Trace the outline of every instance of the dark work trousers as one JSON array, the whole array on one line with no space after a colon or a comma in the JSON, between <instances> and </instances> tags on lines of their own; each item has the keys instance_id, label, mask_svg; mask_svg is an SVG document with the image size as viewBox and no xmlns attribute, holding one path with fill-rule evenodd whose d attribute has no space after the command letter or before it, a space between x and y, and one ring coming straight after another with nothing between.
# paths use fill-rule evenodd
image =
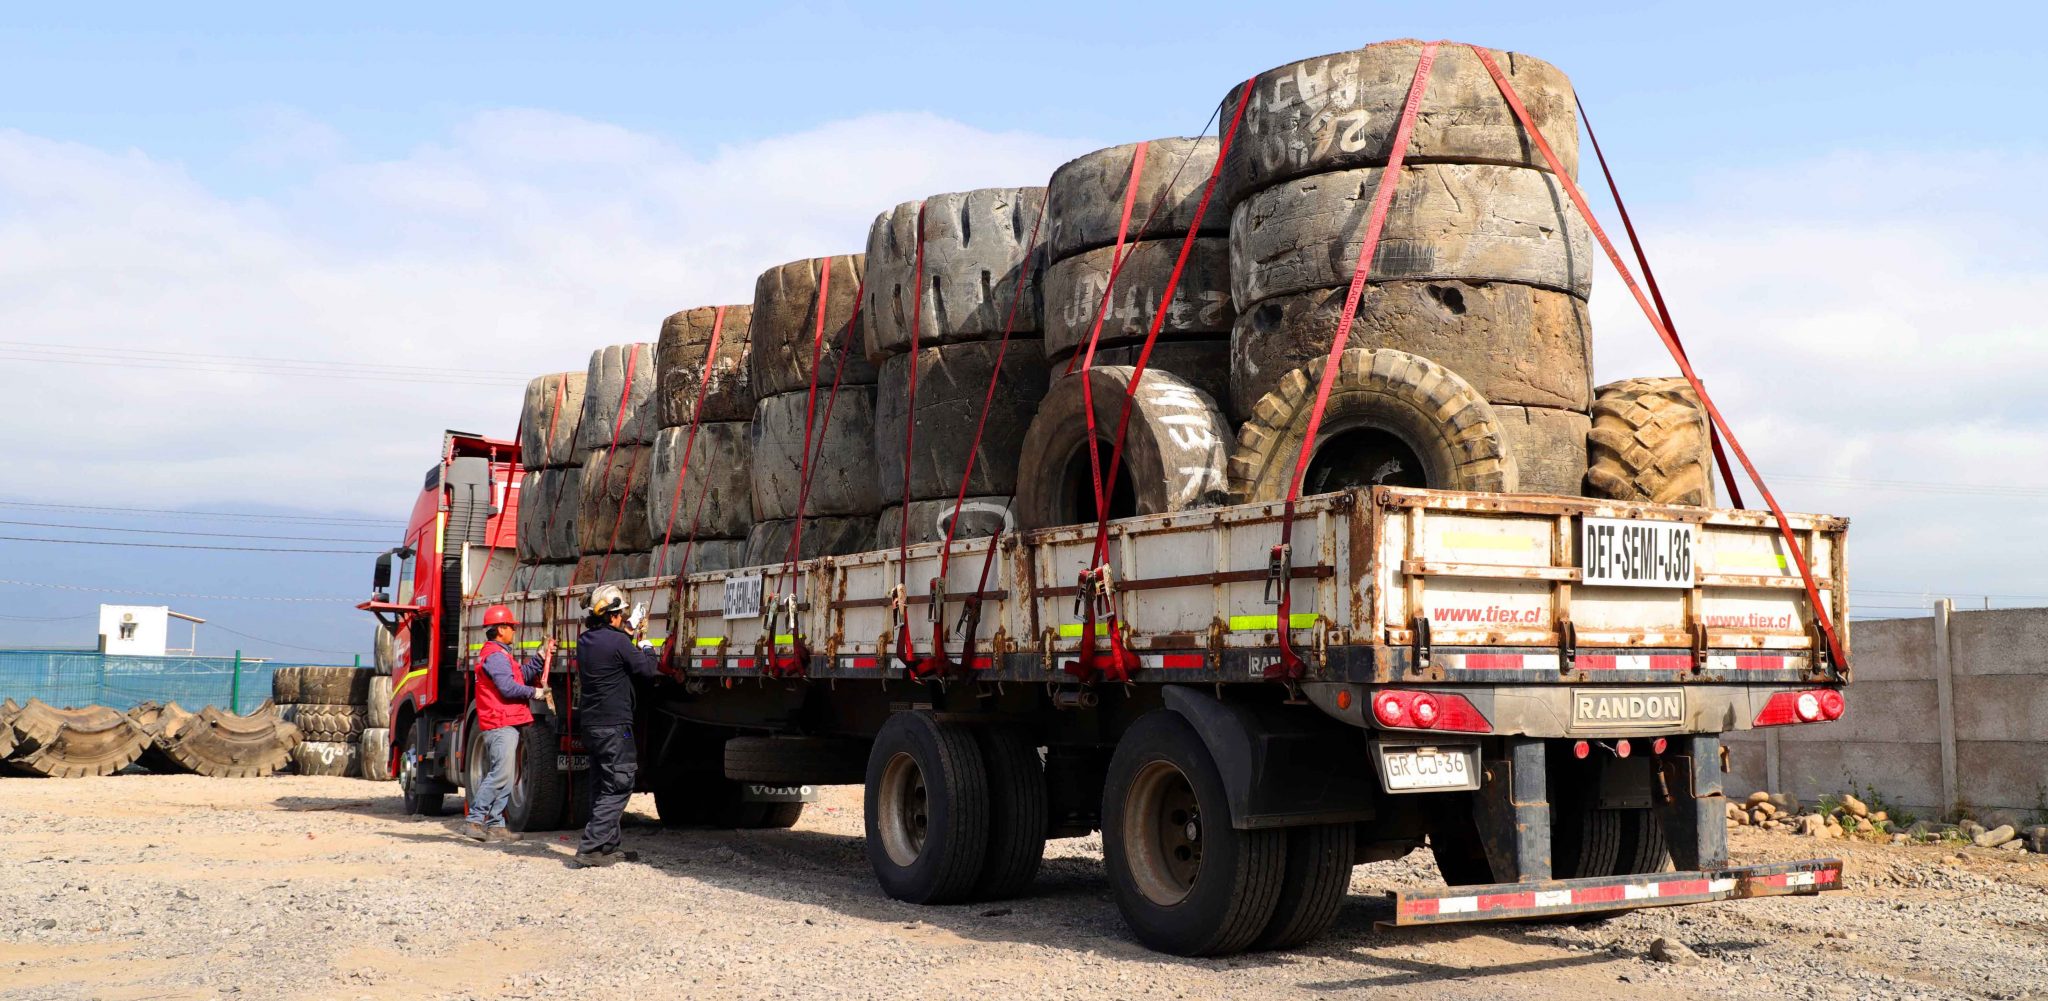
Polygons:
<instances>
[{"instance_id":1,"label":"dark work trousers","mask_svg":"<svg viewBox=\"0 0 2048 1001\"><path fill-rule=\"evenodd\" d=\"M579 853L617 850L620 842L622 815L634 787L637 768L637 754L630 725L590 727L585 729L582 741L589 755L588 783L592 799L589 818L578 847Z\"/></svg>"}]
</instances>

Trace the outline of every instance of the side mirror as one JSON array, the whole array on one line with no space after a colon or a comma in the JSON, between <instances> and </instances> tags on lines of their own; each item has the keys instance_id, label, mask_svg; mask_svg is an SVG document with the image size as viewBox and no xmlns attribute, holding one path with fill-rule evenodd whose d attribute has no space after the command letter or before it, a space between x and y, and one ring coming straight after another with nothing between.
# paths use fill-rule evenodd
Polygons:
<instances>
[{"instance_id":1,"label":"side mirror","mask_svg":"<svg viewBox=\"0 0 2048 1001\"><path fill-rule=\"evenodd\" d=\"M389 589L392 578L392 552L387 551L376 558L373 576L373 591L383 592Z\"/></svg>"}]
</instances>

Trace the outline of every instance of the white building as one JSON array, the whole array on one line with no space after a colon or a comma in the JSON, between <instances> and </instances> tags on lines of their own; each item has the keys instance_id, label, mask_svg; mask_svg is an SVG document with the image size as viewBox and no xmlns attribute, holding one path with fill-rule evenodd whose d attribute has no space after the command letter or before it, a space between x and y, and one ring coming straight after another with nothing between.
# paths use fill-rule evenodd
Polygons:
<instances>
[{"instance_id":1,"label":"white building","mask_svg":"<svg viewBox=\"0 0 2048 1001\"><path fill-rule=\"evenodd\" d=\"M163 656L169 653L192 654L196 649L196 628L204 619L171 610L166 606L117 605L102 604L99 613L99 651L108 654L152 656ZM173 618L192 624L187 646L180 648L169 648L169 622Z\"/></svg>"}]
</instances>

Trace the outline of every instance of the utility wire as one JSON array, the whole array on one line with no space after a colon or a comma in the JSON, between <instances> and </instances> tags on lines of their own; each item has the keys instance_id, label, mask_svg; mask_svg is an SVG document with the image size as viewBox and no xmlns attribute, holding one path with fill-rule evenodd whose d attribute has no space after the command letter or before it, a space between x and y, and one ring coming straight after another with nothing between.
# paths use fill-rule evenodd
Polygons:
<instances>
[{"instance_id":1,"label":"utility wire","mask_svg":"<svg viewBox=\"0 0 2048 1001\"><path fill-rule=\"evenodd\" d=\"M99 594L112 594L137 596L215 600L228 600L303 603L347 603L352 605L362 599L349 597L316 597L249 595L228 595L145 590L108 586L87 586L52 582L0 579L0 585Z\"/></svg>"},{"instance_id":2,"label":"utility wire","mask_svg":"<svg viewBox=\"0 0 2048 1001\"><path fill-rule=\"evenodd\" d=\"M181 535L185 536L313 542L332 542L380 544L387 540L355 538L317 537L210 532L183 530L131 528L38 522L0 519L0 525L9 525L108 532Z\"/></svg>"},{"instance_id":3,"label":"utility wire","mask_svg":"<svg viewBox=\"0 0 2048 1001\"><path fill-rule=\"evenodd\" d=\"M343 555L377 555L381 550L356 551L352 550L314 549L273 547L252 547L194 544L128 542L105 540L91 540L59 539L0 535L0 541L74 545L88 545L139 548L287 553Z\"/></svg>"},{"instance_id":4,"label":"utility wire","mask_svg":"<svg viewBox=\"0 0 2048 1001\"><path fill-rule=\"evenodd\" d=\"M312 523L353 524L384 526L403 526L404 522L397 519L279 514L223 511L183 511L172 509L88 505L52 502L0 501L0 508L18 508L102 512L125 514L155 514L194 518L225 518L243 520L266 520Z\"/></svg>"},{"instance_id":5,"label":"utility wire","mask_svg":"<svg viewBox=\"0 0 2048 1001\"><path fill-rule=\"evenodd\" d=\"M391 365L333 360L316 360L200 353L138 348L116 348L0 340L0 357L22 360L130 368L146 368L419 383L455 383L479 385L524 385L529 379L519 373L461 368Z\"/></svg>"},{"instance_id":6,"label":"utility wire","mask_svg":"<svg viewBox=\"0 0 2048 1001\"><path fill-rule=\"evenodd\" d=\"M360 651L346 651L305 646L253 635L214 623L208 623L209 627L251 640L302 651L348 656L362 652Z\"/></svg>"}]
</instances>

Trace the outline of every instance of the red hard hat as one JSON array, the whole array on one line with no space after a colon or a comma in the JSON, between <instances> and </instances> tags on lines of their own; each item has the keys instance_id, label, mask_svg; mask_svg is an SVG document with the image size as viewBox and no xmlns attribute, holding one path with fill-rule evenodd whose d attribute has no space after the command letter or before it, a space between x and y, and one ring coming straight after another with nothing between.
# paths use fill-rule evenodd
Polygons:
<instances>
[{"instance_id":1,"label":"red hard hat","mask_svg":"<svg viewBox=\"0 0 2048 1001\"><path fill-rule=\"evenodd\" d=\"M501 625L516 626L516 622L512 612L507 605L498 604L490 606L485 612L483 618L483 625L487 628Z\"/></svg>"}]
</instances>

